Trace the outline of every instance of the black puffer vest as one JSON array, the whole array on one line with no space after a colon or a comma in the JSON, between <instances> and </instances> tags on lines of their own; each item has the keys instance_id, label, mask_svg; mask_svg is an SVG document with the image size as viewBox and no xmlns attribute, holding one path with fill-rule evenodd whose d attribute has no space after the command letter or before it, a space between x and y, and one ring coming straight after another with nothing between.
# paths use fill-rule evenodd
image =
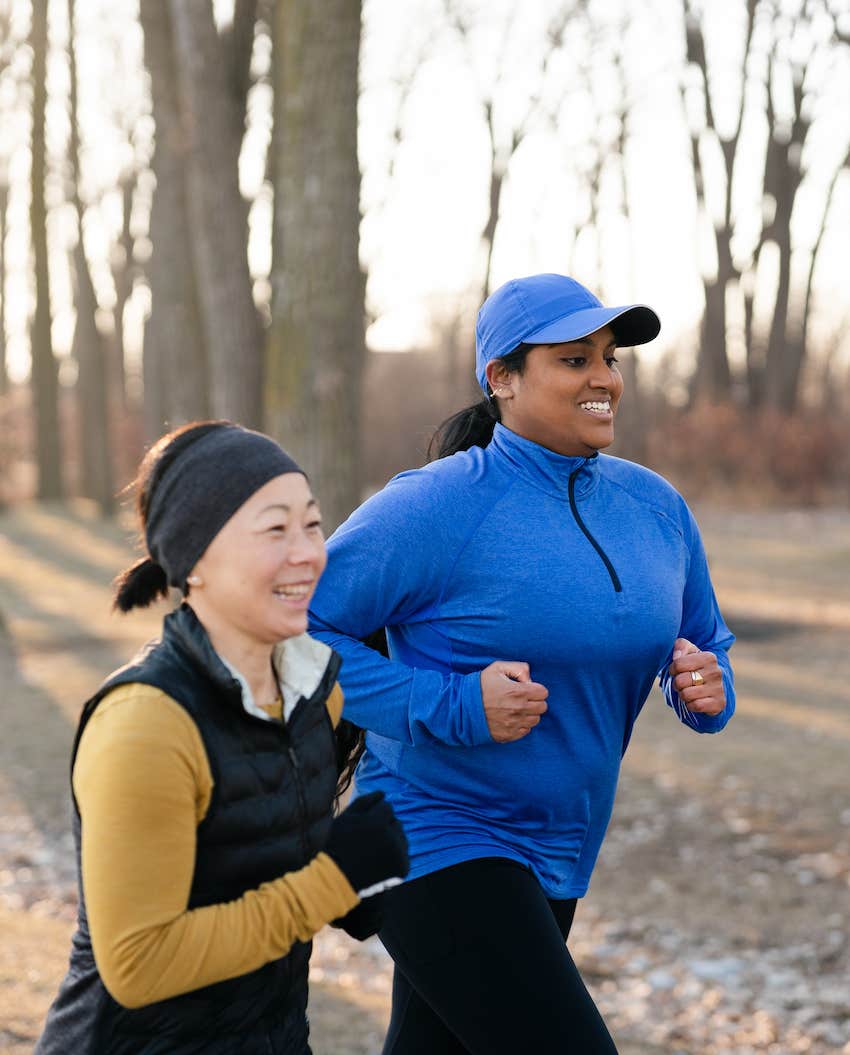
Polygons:
<instances>
[{"instance_id":1,"label":"black puffer vest","mask_svg":"<svg viewBox=\"0 0 850 1055\"><path fill-rule=\"evenodd\" d=\"M285 725L256 718L244 712L240 688L215 653L207 635L191 609L185 605L165 618L162 638L149 644L129 665L114 673L84 707L74 745L72 767L82 732L101 699L117 685L139 682L160 688L188 711L200 731L215 784L208 812L197 831L197 855L188 908L236 899L248 890L305 865L327 842L336 783L335 737L325 704L341 662L332 651L318 689L309 699L301 698ZM69 970L52 1007L35 1055L188 1055L201 1052L240 1055L306 1055L309 1051L306 1011L309 944L297 943L287 955L249 974L134 1010L123 1008L108 993L99 977L92 953L82 886L80 881L78 927L73 939ZM75 805L74 824L79 877L80 819Z\"/></svg>"}]
</instances>

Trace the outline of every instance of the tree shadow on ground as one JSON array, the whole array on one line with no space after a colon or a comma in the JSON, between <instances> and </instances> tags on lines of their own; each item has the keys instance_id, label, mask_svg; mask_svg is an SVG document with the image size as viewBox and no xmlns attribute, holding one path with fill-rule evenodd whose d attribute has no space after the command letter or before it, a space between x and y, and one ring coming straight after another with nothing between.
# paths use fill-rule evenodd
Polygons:
<instances>
[{"instance_id":1,"label":"tree shadow on ground","mask_svg":"<svg viewBox=\"0 0 850 1055\"><path fill-rule=\"evenodd\" d=\"M43 505L22 507L14 513L0 517L0 531L14 544L21 547L34 557L53 565L61 573L85 580L95 585L106 587L127 562L127 555L131 552L130 535L114 520L95 519L71 508Z\"/></svg>"},{"instance_id":2,"label":"tree shadow on ground","mask_svg":"<svg viewBox=\"0 0 850 1055\"><path fill-rule=\"evenodd\" d=\"M4 734L0 739L0 769L7 789L27 812L33 823L40 831L53 834L67 830L69 821L69 761L73 730L67 716L48 694L25 680L19 669L13 642L0 623L0 680L3 686L3 720Z\"/></svg>"}]
</instances>

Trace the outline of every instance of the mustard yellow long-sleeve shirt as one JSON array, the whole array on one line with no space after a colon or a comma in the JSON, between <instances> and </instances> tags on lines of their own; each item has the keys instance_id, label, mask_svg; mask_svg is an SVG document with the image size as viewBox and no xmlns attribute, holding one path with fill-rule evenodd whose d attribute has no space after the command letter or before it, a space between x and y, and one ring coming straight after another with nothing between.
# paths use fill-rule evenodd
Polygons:
<instances>
[{"instance_id":1,"label":"mustard yellow long-sleeve shirt","mask_svg":"<svg viewBox=\"0 0 850 1055\"><path fill-rule=\"evenodd\" d=\"M347 913L360 899L332 859L322 852L305 867L264 884L233 901L189 910L187 905L195 861L196 829L209 808L213 779L199 730L186 711L162 691L140 683L117 687L102 700L83 732L74 766L73 785L82 820L82 877L94 956L104 985L118 1002L132 1009L252 971L287 952L296 941L310 939L323 925ZM326 703L335 726L342 711L342 693L337 685Z\"/></svg>"}]
</instances>

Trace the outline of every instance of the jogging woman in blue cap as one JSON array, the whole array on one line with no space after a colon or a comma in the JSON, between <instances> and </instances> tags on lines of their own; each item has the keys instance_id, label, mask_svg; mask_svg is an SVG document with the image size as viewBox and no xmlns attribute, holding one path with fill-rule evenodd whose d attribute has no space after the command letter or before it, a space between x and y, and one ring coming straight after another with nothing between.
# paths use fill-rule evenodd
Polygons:
<instances>
[{"instance_id":1,"label":"jogging woman in blue cap","mask_svg":"<svg viewBox=\"0 0 850 1055\"><path fill-rule=\"evenodd\" d=\"M584 287L566 276L545 274L508 282L483 304L477 323L477 375L486 399L449 420L436 435L438 459L423 468L401 474L354 513L329 541L329 567L312 604L312 631L342 654L346 718L367 730L367 751L356 773L358 794L383 789L410 838L410 880L385 895L382 940L395 961L393 1009L384 1055L494 1055L520 1052L609 1054L617 1050L565 946L577 899L584 895L611 814L620 764L636 719L657 677L677 718L698 732L719 732L734 712L733 679L726 652L734 640L718 610L697 525L681 496L656 473L599 452L613 441L615 416L623 388L615 349L649 342L661 328L655 312L642 305L606 308ZM389 658L365 646L362 639L385 627Z\"/></svg>"}]
</instances>

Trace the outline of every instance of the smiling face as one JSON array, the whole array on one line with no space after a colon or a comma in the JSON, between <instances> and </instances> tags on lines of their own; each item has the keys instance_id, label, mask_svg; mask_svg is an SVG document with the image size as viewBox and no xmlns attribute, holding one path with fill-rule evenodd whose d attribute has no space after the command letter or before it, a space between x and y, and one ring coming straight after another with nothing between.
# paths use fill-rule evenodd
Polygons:
<instances>
[{"instance_id":1,"label":"smiling face","mask_svg":"<svg viewBox=\"0 0 850 1055\"><path fill-rule=\"evenodd\" d=\"M287 473L271 480L242 505L218 533L192 571L188 601L205 626L226 626L228 631L257 644L269 645L306 632L308 606L327 560L319 510L306 479L301 473Z\"/></svg>"},{"instance_id":2,"label":"smiling face","mask_svg":"<svg viewBox=\"0 0 850 1055\"><path fill-rule=\"evenodd\" d=\"M586 337L567 343L534 346L528 353L521 373L509 372L497 359L487 366L488 381L498 400L502 423L514 432L562 455L587 457L610 445L614 438L614 418L623 389L623 381L615 359L616 341L610 327L606 326Z\"/></svg>"}]
</instances>

